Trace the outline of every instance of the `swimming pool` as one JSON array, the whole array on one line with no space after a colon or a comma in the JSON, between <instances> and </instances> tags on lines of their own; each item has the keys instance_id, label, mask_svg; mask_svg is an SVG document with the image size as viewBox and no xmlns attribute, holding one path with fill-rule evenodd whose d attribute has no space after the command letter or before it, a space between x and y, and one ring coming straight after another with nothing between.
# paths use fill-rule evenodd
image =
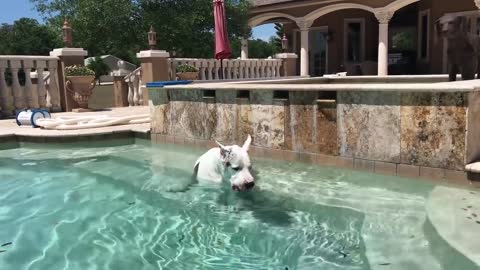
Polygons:
<instances>
[{"instance_id":1,"label":"swimming pool","mask_svg":"<svg viewBox=\"0 0 480 270\"><path fill-rule=\"evenodd\" d=\"M431 183L303 164L256 159L254 165L258 179L256 188L251 192L241 194L233 192L227 184L222 186L192 183L191 169L201 150L173 145L151 145L145 142L114 147L85 145L46 145L26 144L21 148L0 151L0 246L0 269L237 269L478 269L473 263L446 243L437 233L427 217L426 207L429 195L436 186Z\"/></svg>"}]
</instances>

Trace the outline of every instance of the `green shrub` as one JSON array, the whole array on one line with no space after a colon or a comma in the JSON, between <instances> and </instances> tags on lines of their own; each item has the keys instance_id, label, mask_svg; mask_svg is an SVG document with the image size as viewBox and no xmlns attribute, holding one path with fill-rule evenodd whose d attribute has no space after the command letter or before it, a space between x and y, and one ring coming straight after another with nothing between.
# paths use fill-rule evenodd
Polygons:
<instances>
[{"instance_id":1,"label":"green shrub","mask_svg":"<svg viewBox=\"0 0 480 270\"><path fill-rule=\"evenodd\" d=\"M198 72L199 70L195 67L191 65L185 64L177 66L176 71L177 73L190 72Z\"/></svg>"},{"instance_id":2,"label":"green shrub","mask_svg":"<svg viewBox=\"0 0 480 270\"><path fill-rule=\"evenodd\" d=\"M84 66L75 65L71 66L67 66L65 69L65 75L68 76L95 76L95 72Z\"/></svg>"},{"instance_id":3,"label":"green shrub","mask_svg":"<svg viewBox=\"0 0 480 270\"><path fill-rule=\"evenodd\" d=\"M104 75L108 75L110 71L110 69L108 65L104 63L103 59L102 58L97 56L87 65L87 67L95 72L96 81L97 79L98 81L100 77Z\"/></svg>"}]
</instances>

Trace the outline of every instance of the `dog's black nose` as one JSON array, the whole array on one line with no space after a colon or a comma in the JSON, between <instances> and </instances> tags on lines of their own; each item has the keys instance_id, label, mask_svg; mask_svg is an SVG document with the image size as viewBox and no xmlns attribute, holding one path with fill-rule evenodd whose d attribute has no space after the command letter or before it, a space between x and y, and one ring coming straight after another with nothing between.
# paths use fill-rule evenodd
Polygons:
<instances>
[{"instance_id":1,"label":"dog's black nose","mask_svg":"<svg viewBox=\"0 0 480 270\"><path fill-rule=\"evenodd\" d=\"M250 189L254 187L255 185L255 183L253 182L249 182L245 184L245 188L248 189Z\"/></svg>"}]
</instances>

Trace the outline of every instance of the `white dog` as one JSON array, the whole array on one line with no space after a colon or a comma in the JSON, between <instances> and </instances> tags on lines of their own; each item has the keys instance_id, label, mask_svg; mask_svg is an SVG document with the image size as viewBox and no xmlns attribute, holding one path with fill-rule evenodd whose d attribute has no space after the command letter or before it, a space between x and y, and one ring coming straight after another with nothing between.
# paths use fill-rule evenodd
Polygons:
<instances>
[{"instance_id":1,"label":"white dog","mask_svg":"<svg viewBox=\"0 0 480 270\"><path fill-rule=\"evenodd\" d=\"M196 162L194 168L197 174L196 176L198 181L213 181L219 183L223 181L225 173L228 168L232 169L233 173L230 179L231 186L234 191L244 191L253 188L255 184L254 179L250 172L251 163L248 153L249 147L251 143L251 137L249 134L247 139L241 148L238 145L224 146L218 142L215 142L220 146L211 149L201 156Z\"/></svg>"}]
</instances>

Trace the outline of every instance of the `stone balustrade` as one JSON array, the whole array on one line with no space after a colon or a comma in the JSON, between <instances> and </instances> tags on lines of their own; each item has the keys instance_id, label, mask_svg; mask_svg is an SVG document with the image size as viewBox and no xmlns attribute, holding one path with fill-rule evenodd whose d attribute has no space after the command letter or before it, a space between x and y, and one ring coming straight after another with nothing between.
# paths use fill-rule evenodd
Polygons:
<instances>
[{"instance_id":1,"label":"stone balustrade","mask_svg":"<svg viewBox=\"0 0 480 270\"><path fill-rule=\"evenodd\" d=\"M142 91L140 91L142 83L141 78L142 67L138 67L138 68L131 72L130 74L126 75L124 79L128 86L128 95L127 97L129 106L142 106L143 104L143 96Z\"/></svg>"},{"instance_id":2,"label":"stone balustrade","mask_svg":"<svg viewBox=\"0 0 480 270\"><path fill-rule=\"evenodd\" d=\"M279 59L224 59L222 64L221 60L209 59L177 58L168 58L169 72L169 78L172 80L176 80L176 67L183 64L191 65L199 69L199 76L198 80L233 80L250 79L273 78L279 78L283 60Z\"/></svg>"},{"instance_id":3,"label":"stone balustrade","mask_svg":"<svg viewBox=\"0 0 480 270\"><path fill-rule=\"evenodd\" d=\"M58 84L57 71L59 58L50 56L23 56L7 55L0 57L0 114L5 117L14 116L16 111L31 108L37 108L48 109L51 111L61 111L60 96L60 92Z\"/></svg>"}]
</instances>

